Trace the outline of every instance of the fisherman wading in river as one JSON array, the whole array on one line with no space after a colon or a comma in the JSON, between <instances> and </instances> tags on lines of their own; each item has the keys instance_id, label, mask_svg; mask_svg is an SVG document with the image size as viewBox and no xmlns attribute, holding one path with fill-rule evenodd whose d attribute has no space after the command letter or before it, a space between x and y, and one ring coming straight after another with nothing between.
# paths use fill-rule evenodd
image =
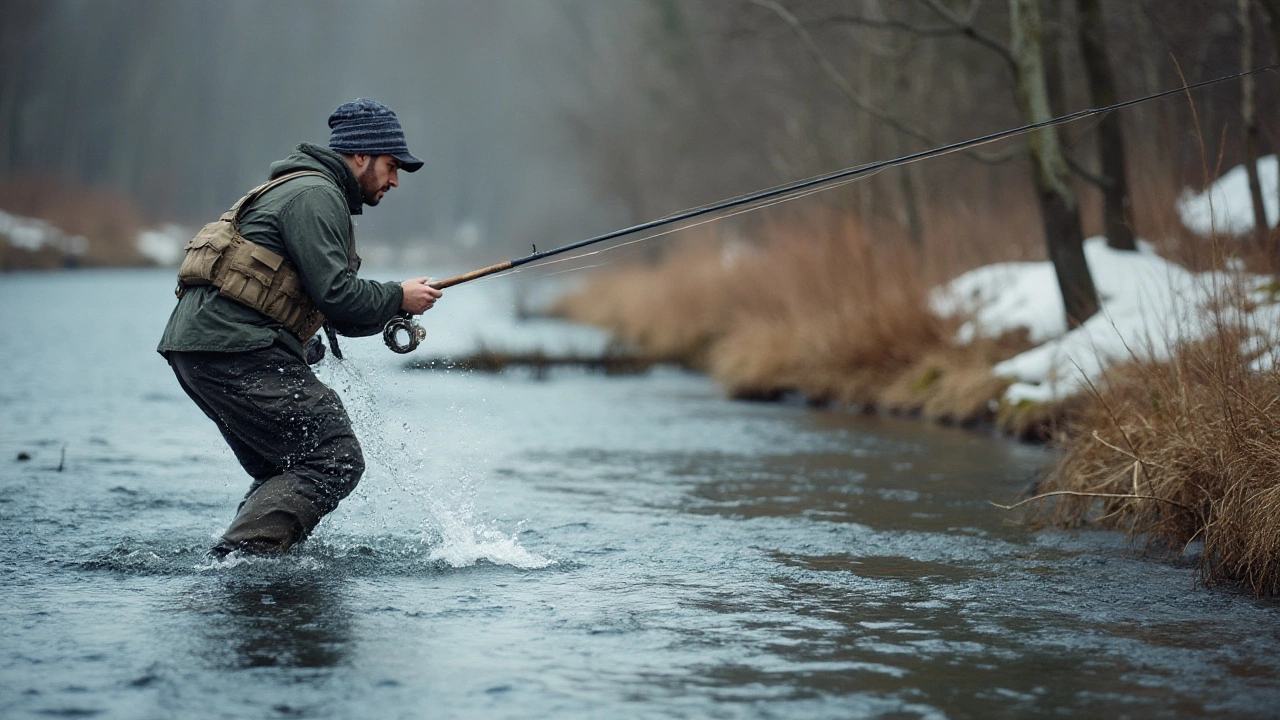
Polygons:
<instances>
[{"instance_id":1,"label":"fisherman wading in river","mask_svg":"<svg viewBox=\"0 0 1280 720\"><path fill-rule=\"evenodd\" d=\"M271 165L269 182L253 190L190 242L179 276L178 301L157 350L166 357L183 389L218 428L253 481L234 519L212 551L219 558L232 552L277 556L301 540L355 488L364 470L362 451L338 396L309 369L324 353L317 331L324 326L336 355L334 332L349 336L376 335L398 313L420 314L431 308L442 292L429 286L426 278L384 283L359 279L352 216L361 214L363 205L375 206L398 181L398 171L415 172L424 164L409 152L397 115L380 103L361 99L339 106L329 118L329 148L302 143L292 155Z\"/></svg>"}]
</instances>

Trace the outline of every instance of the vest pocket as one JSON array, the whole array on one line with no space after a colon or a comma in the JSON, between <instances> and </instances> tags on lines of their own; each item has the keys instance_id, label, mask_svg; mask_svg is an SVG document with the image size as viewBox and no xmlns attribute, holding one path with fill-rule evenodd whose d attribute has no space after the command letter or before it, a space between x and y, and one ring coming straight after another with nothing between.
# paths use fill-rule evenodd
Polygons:
<instances>
[{"instance_id":1,"label":"vest pocket","mask_svg":"<svg viewBox=\"0 0 1280 720\"><path fill-rule=\"evenodd\" d=\"M232 275L241 275L253 280L264 287L270 286L283 260L281 256L258 245L236 238L242 241L234 243L228 258L228 272Z\"/></svg>"},{"instance_id":2,"label":"vest pocket","mask_svg":"<svg viewBox=\"0 0 1280 720\"><path fill-rule=\"evenodd\" d=\"M224 276L218 284L222 293L270 316L265 310L269 294L269 289L279 267L283 261L282 257L262 247L236 236L229 250L226 254Z\"/></svg>"},{"instance_id":3,"label":"vest pocket","mask_svg":"<svg viewBox=\"0 0 1280 720\"><path fill-rule=\"evenodd\" d=\"M233 272L228 274L219 291L230 298L241 302L261 312L263 311L263 303L267 294L267 287L258 280L250 276Z\"/></svg>"},{"instance_id":4,"label":"vest pocket","mask_svg":"<svg viewBox=\"0 0 1280 720\"><path fill-rule=\"evenodd\" d=\"M286 326L293 326L301 317L310 303L301 282L300 276L296 273L279 273L275 275L275 286L267 299L263 312L269 316L279 319Z\"/></svg>"},{"instance_id":5,"label":"vest pocket","mask_svg":"<svg viewBox=\"0 0 1280 720\"><path fill-rule=\"evenodd\" d=\"M189 286L215 284L224 253L232 243L235 236L234 229L230 223L220 220L208 224L191 240L187 243L186 251L178 272L178 279L180 284Z\"/></svg>"}]
</instances>

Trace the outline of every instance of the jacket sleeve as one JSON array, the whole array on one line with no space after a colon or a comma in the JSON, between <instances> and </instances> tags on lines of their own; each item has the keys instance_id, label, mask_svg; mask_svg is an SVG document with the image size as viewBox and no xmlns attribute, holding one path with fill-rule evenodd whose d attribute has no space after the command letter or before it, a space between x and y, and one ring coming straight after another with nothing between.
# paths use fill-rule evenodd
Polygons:
<instances>
[{"instance_id":1,"label":"jacket sleeve","mask_svg":"<svg viewBox=\"0 0 1280 720\"><path fill-rule=\"evenodd\" d=\"M346 336L363 336L376 334L399 309L402 301L402 289L397 282L380 283L358 278L349 261L351 221L344 202L331 190L317 186L305 188L287 203L280 213L281 235L287 252L300 274L308 295L337 331Z\"/></svg>"}]
</instances>

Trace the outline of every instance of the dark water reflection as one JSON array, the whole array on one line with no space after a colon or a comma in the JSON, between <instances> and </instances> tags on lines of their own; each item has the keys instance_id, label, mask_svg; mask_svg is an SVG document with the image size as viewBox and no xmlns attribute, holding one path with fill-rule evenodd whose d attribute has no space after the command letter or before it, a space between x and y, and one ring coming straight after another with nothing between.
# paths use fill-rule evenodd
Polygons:
<instances>
[{"instance_id":1,"label":"dark water reflection","mask_svg":"<svg viewBox=\"0 0 1280 720\"><path fill-rule=\"evenodd\" d=\"M1050 458L1044 449L916 423L726 401L702 378L666 371L629 379L554 372L547 379L404 370L375 341L347 343L351 365L324 369L355 417L372 468L361 486L298 552L284 559L216 564L203 555L244 491L245 480L214 430L184 397L151 347L168 308L169 273L81 273L0 278L0 367L0 581L0 717L266 718L767 718L1274 717L1280 704L1280 614L1275 603L1195 586L1190 560L1149 559L1112 533L1030 533L988 502L1013 498ZM93 356L64 353L47 335L85 289L101 298L101 324L83 328ZM432 327L440 341L472 336L473 325L450 327L451 317L491 318L495 302L457 292Z\"/></svg>"},{"instance_id":2,"label":"dark water reflection","mask_svg":"<svg viewBox=\"0 0 1280 720\"><path fill-rule=\"evenodd\" d=\"M174 600L173 611L189 614L190 630L197 653L212 665L228 670L253 668L310 669L330 669L349 663L353 632L352 611L345 601L343 581L323 578L277 578L269 576L255 579L228 578L214 589L196 587Z\"/></svg>"}]
</instances>

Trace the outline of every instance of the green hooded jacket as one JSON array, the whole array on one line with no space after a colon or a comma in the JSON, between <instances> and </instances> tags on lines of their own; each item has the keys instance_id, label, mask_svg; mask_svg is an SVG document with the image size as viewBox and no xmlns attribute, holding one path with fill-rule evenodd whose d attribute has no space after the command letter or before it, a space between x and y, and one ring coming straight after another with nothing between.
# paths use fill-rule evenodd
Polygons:
<instances>
[{"instance_id":1,"label":"green hooded jacket","mask_svg":"<svg viewBox=\"0 0 1280 720\"><path fill-rule=\"evenodd\" d=\"M324 147L303 142L289 158L272 163L270 178L302 170L321 171L324 176L306 176L290 180L266 192L242 213L239 228L245 238L287 258L299 272L309 297L339 333L349 336L366 336L381 332L383 325L401 309L402 289L398 282L380 283L357 278L360 260L355 250L352 215L362 214L363 200L356 179L341 155ZM204 351L239 352L264 348L278 342L303 358L302 343L279 323L253 309L225 297L213 286L189 287L172 312L157 350L163 354L169 351Z\"/></svg>"}]
</instances>

